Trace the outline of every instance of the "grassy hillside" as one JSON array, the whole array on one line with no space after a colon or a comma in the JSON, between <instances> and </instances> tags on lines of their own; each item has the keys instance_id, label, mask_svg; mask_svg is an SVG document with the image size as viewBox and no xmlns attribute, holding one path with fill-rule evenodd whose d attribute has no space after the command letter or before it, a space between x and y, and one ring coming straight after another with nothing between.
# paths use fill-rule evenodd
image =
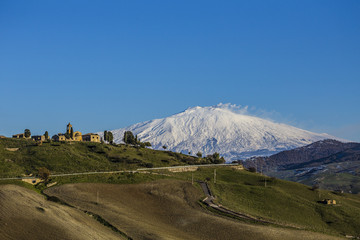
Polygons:
<instances>
[{"instance_id":1,"label":"grassy hillside","mask_svg":"<svg viewBox=\"0 0 360 240\"><path fill-rule=\"evenodd\" d=\"M206 211L197 203L202 197L202 191L193 186L189 182L169 179L147 183L135 184L92 184L87 183L62 185L45 190L46 194L56 197L71 205L100 215L114 226L133 239L231 239L298 239L337 239L331 236L307 231L263 225L251 224L219 216Z\"/></svg>"},{"instance_id":2,"label":"grassy hillside","mask_svg":"<svg viewBox=\"0 0 360 240\"><path fill-rule=\"evenodd\" d=\"M131 174L127 173L96 175L59 177L52 180L60 184L73 183L114 183L118 184L139 183L147 183L151 184L152 181L160 179L177 179L191 183L192 177L194 180L194 187L198 188L198 192L202 192L200 187L195 181L210 179L209 184L212 191L216 198L216 202L230 209L273 222L278 224L301 229L329 234L337 236L343 236L347 235L360 236L360 220L358 217L360 214L360 195L346 194L342 194L324 190L313 190L308 186L301 184L264 176L256 173L252 173L245 170L235 170L228 167L208 167L201 168L194 172L171 173L165 170L159 171L155 171L166 175L138 173ZM327 198L337 200L337 205L325 205L318 202ZM213 184L213 175L216 168L217 183Z\"/></svg>"},{"instance_id":3,"label":"grassy hillside","mask_svg":"<svg viewBox=\"0 0 360 240\"><path fill-rule=\"evenodd\" d=\"M0 216L0 239L6 239L10 240L21 239L71 239L75 240L90 239L127 239L120 234L103 225L83 212L76 209L72 208L49 201L46 201L44 197L34 192L15 185L0 185L0 203L1 207Z\"/></svg>"},{"instance_id":4,"label":"grassy hillside","mask_svg":"<svg viewBox=\"0 0 360 240\"><path fill-rule=\"evenodd\" d=\"M287 226L339 236L351 235L360 237L360 195L342 194L324 190L313 190L309 187L301 184L263 176L259 174L236 170L229 167L205 167L193 172L172 173L166 170L156 171L165 174L128 173L70 176L53 178L50 182L56 182L60 185L71 183L112 183L121 184L148 183L146 189L153 186L151 182L163 179L169 182L171 188L171 178L191 183L194 178L194 187L199 191L194 195L198 201L202 192L196 180L210 179L209 184L212 191L216 197L217 202L230 209ZM206 163L205 161L192 157L176 153L139 148L122 145L115 146L91 143L44 143L39 146L32 141L8 139L0 139L0 177L19 175L26 173L36 173L39 167L47 167L53 173L63 173L89 171L133 169L141 167L155 167L190 164ZM338 204L334 205L325 205L318 202L326 198L335 199ZM217 179L215 185L213 179L215 168ZM43 189L44 185L39 184L38 189ZM175 186L179 188L178 182L174 182ZM158 203L162 204L161 197ZM190 195L183 197L190 198ZM136 196L129 196L130 199ZM150 191L150 195L155 193Z\"/></svg>"},{"instance_id":5,"label":"grassy hillside","mask_svg":"<svg viewBox=\"0 0 360 240\"><path fill-rule=\"evenodd\" d=\"M334 192L323 190L313 190L309 187L301 184L268 177L258 174L245 171L234 170L227 167L220 167L216 169L217 182L214 185L213 178L214 169L210 168L203 168L198 171L191 173L178 173L173 176L190 181L192 173L195 180L203 180L207 178L212 179L209 183L211 189L216 197L217 202L233 210L282 224L292 226L303 229L337 235L351 235L360 236L360 197L359 195L332 193ZM337 200L338 205L327 205L317 202L327 198Z\"/></svg>"},{"instance_id":6,"label":"grassy hillside","mask_svg":"<svg viewBox=\"0 0 360 240\"><path fill-rule=\"evenodd\" d=\"M16 139L0 139L0 177L7 177L20 176L23 174L37 173L39 167L45 167L50 170L52 174L59 173L67 173L91 171L134 169L141 167L157 167L172 166L188 164L197 164L206 163L207 160L172 152L152 150L145 148L140 148L127 145L112 145L96 143L78 142L44 142L41 146L32 140Z\"/></svg>"}]
</instances>

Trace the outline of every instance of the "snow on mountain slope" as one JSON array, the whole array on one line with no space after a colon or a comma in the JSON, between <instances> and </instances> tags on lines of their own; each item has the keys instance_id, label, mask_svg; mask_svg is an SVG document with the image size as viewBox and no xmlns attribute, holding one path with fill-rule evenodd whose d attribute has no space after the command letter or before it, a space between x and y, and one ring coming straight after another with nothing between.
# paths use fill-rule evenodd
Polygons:
<instances>
[{"instance_id":1,"label":"snow on mountain slope","mask_svg":"<svg viewBox=\"0 0 360 240\"><path fill-rule=\"evenodd\" d=\"M218 152L228 161L247 158L254 156L267 156L281 151L303 146L323 139L336 138L327 134L320 134L311 132L284 124L275 123L271 121L252 116L237 113L231 110L228 105L221 104L210 107L196 107L190 108L180 113L161 119L157 119L132 125L122 129L112 130L114 137L114 141L118 143L122 142L124 131L131 131L143 141L149 141L154 149L161 149L164 145L171 151L195 154L199 151L205 155Z\"/></svg>"}]
</instances>

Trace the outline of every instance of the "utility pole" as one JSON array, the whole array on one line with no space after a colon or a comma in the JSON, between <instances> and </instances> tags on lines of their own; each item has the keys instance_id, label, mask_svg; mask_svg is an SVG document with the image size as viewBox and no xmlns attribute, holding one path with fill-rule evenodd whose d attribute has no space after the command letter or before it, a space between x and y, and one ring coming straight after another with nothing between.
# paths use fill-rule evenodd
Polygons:
<instances>
[{"instance_id":1,"label":"utility pole","mask_svg":"<svg viewBox=\"0 0 360 240\"><path fill-rule=\"evenodd\" d=\"M267 185L266 179L266 175L265 177L265 183L264 181L265 185L265 189L266 187L266 183Z\"/></svg>"},{"instance_id":2,"label":"utility pole","mask_svg":"<svg viewBox=\"0 0 360 240\"><path fill-rule=\"evenodd\" d=\"M214 184L216 184L216 169L214 169Z\"/></svg>"}]
</instances>

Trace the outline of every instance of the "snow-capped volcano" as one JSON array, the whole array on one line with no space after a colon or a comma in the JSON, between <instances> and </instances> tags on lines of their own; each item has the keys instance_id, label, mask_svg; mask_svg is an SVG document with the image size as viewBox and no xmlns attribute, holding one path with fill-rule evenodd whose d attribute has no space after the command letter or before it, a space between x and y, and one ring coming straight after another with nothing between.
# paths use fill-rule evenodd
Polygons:
<instances>
[{"instance_id":1,"label":"snow-capped volcano","mask_svg":"<svg viewBox=\"0 0 360 240\"><path fill-rule=\"evenodd\" d=\"M233 111L228 105L221 104L210 107L196 107L190 108L180 113L161 119L157 119L132 125L122 129L112 130L114 137L114 141L118 143L122 142L124 131L131 131L140 138L142 142L149 141L154 149L162 149L162 146L166 146L168 150L186 153L190 152L194 155L200 151L205 155L218 152L228 161L247 158L254 156L264 156L279 152L279 151L291 149L309 144L323 139L336 138L327 134L319 134L300 129L289 125L276 123L271 121Z\"/></svg>"}]
</instances>

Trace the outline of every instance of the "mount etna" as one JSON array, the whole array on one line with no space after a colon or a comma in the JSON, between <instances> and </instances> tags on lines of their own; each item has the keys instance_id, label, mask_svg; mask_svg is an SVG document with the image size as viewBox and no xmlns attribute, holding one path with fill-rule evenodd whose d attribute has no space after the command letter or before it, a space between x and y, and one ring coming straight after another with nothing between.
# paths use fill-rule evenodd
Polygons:
<instances>
[{"instance_id":1,"label":"mount etna","mask_svg":"<svg viewBox=\"0 0 360 240\"><path fill-rule=\"evenodd\" d=\"M315 133L284 124L279 123L242 113L230 105L226 104L218 104L217 106L203 107L192 107L182 112L165 118L152 120L132 125L124 128L112 130L115 143L121 143L125 131L131 131L143 141L151 143L154 149L162 149L164 145L169 151L180 152L193 155L199 152L205 155L212 154L216 151L228 161L244 159L256 156L268 156L282 151L304 146L323 139L336 139L336 137L323 133Z\"/></svg>"}]
</instances>

